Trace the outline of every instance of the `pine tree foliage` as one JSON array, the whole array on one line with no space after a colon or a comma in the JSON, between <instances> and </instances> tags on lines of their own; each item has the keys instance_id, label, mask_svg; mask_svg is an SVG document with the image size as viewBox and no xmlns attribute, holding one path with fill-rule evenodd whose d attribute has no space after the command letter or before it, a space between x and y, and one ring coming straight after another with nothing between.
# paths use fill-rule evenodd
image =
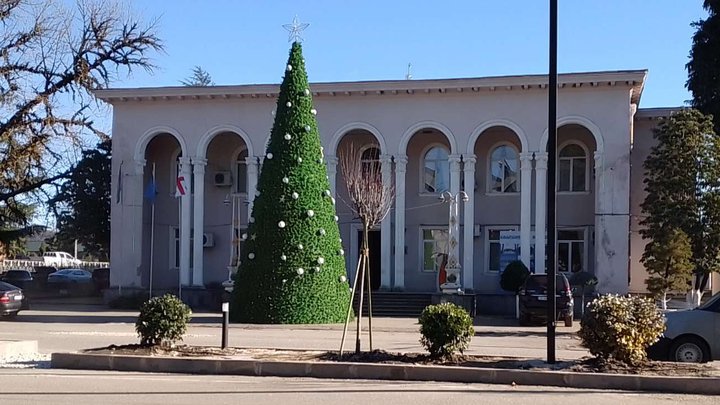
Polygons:
<instances>
[{"instance_id":1,"label":"pine tree foliage","mask_svg":"<svg viewBox=\"0 0 720 405\"><path fill-rule=\"evenodd\" d=\"M180 82L185 86L198 87L212 86L215 84L210 74L206 71L200 66L195 66L190 77Z\"/></svg>"},{"instance_id":2,"label":"pine tree foliage","mask_svg":"<svg viewBox=\"0 0 720 405\"><path fill-rule=\"evenodd\" d=\"M677 229L689 236L692 252L691 264L697 276L695 289L704 288L709 272L720 270L720 139L714 133L711 119L695 109L683 110L660 122L653 135L657 143L644 163L646 197L641 206L644 216L640 223L642 227L641 236L654 242L647 245L643 257L653 257L658 247L671 231Z\"/></svg>"},{"instance_id":3,"label":"pine tree foliage","mask_svg":"<svg viewBox=\"0 0 720 405\"><path fill-rule=\"evenodd\" d=\"M648 243L641 259L650 275L646 281L647 288L655 297L665 299L666 293L674 291L685 292L691 279L693 267L691 260L692 256L692 251L689 237L681 229L672 229L652 240Z\"/></svg>"},{"instance_id":4,"label":"pine tree foliage","mask_svg":"<svg viewBox=\"0 0 720 405\"><path fill-rule=\"evenodd\" d=\"M686 85L693 97L691 101L693 107L706 114L712 114L716 132L720 134L720 0L705 0L703 6L709 13L707 18L692 24L696 29L690 54L690 60L686 66L689 75Z\"/></svg>"},{"instance_id":5,"label":"pine tree foliage","mask_svg":"<svg viewBox=\"0 0 720 405\"><path fill-rule=\"evenodd\" d=\"M232 316L235 321L254 323L342 323L350 298L350 291L346 276L345 263L335 209L335 201L331 194L309 87L301 45L295 41L291 48L285 74L277 101L276 115L258 183L258 189L247 234L240 265L234 280Z\"/></svg>"}]
</instances>

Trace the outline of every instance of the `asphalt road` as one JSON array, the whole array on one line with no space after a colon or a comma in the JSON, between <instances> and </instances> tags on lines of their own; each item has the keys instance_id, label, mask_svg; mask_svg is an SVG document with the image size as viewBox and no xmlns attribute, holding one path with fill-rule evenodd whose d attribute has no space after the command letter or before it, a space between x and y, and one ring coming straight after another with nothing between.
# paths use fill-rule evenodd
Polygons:
<instances>
[{"instance_id":1,"label":"asphalt road","mask_svg":"<svg viewBox=\"0 0 720 405\"><path fill-rule=\"evenodd\" d=\"M599 404L674 404L686 402L697 405L718 403L718 397L554 388L549 387L415 382L399 382L230 376L169 375L163 374L75 371L67 370L0 370L0 404L76 404L100 403L104 405L155 404L191 405L206 404L250 404L257 405L290 403L294 405L341 404L345 405L394 404L432 405L474 403L538 405L566 403Z\"/></svg>"}]
</instances>

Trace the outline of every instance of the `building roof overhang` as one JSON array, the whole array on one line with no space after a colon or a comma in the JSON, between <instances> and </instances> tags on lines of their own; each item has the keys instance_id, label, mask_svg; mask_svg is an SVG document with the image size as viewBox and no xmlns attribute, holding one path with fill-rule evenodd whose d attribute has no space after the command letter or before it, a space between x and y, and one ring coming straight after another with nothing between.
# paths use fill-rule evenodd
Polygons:
<instances>
[{"instance_id":1,"label":"building roof overhang","mask_svg":"<svg viewBox=\"0 0 720 405\"><path fill-rule=\"evenodd\" d=\"M541 89L548 88L548 75L518 75L489 77L415 80L396 80L310 83L313 96L391 95L404 94L438 94L456 92L484 92ZM97 97L111 104L130 101L194 100L209 99L253 98L275 98L279 92L279 84L252 84L244 85L195 87L181 86L168 87L122 88L97 90L94 92ZM604 87L625 86L631 90L631 103L638 105L647 74L647 70L629 70L625 71L611 71L568 73L558 75L558 88Z\"/></svg>"}]
</instances>

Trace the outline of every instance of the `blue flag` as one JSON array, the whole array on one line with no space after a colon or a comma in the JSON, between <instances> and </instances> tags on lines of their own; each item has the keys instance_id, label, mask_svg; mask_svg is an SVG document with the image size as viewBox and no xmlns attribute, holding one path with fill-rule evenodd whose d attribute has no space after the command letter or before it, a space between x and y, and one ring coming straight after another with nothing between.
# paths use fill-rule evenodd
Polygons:
<instances>
[{"instance_id":1,"label":"blue flag","mask_svg":"<svg viewBox=\"0 0 720 405\"><path fill-rule=\"evenodd\" d=\"M154 178L151 178L149 183L147 185L144 192L144 197L152 204L154 204L157 195L157 191L156 184Z\"/></svg>"}]
</instances>

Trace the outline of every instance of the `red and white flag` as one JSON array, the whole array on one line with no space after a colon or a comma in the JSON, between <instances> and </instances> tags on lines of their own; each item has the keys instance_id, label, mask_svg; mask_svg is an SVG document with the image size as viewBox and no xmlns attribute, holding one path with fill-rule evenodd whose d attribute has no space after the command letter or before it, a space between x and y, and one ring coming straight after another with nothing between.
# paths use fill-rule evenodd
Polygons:
<instances>
[{"instance_id":1,"label":"red and white flag","mask_svg":"<svg viewBox=\"0 0 720 405\"><path fill-rule=\"evenodd\" d=\"M185 195L187 191L186 183L185 180L184 176L178 176L176 182L176 187L175 198L180 197Z\"/></svg>"}]
</instances>

